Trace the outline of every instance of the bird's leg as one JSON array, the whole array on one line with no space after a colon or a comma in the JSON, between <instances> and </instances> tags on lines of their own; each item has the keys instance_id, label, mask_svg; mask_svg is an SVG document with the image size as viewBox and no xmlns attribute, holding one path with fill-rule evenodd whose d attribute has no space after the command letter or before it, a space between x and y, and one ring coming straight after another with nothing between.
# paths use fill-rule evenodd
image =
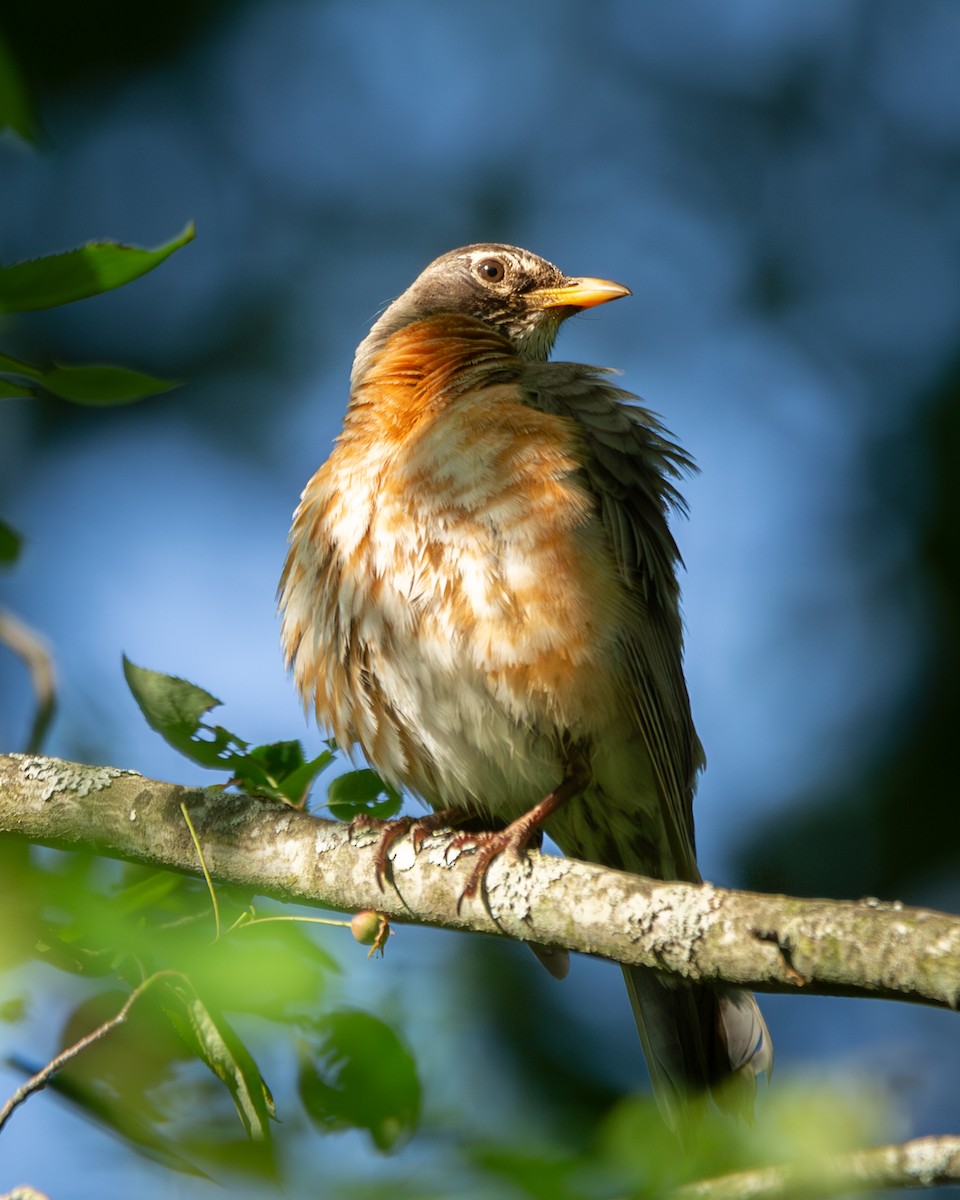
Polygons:
<instances>
[{"instance_id":1,"label":"bird's leg","mask_svg":"<svg viewBox=\"0 0 960 1200\"><path fill-rule=\"evenodd\" d=\"M467 809L452 807L438 810L420 817L407 816L394 819L382 819L363 814L356 816L350 823L351 833L379 832L380 838L376 851L375 866L375 876L379 889L383 891L389 860L389 852L394 843L411 831L415 854L418 853L426 837L437 830L446 826L461 824L474 816Z\"/></svg>"},{"instance_id":2,"label":"bird's leg","mask_svg":"<svg viewBox=\"0 0 960 1200\"><path fill-rule=\"evenodd\" d=\"M449 849L474 848L477 854L477 859L466 885L458 901L458 912L465 898L477 895L491 862L502 853L509 851L518 859L524 856L534 835L541 831L546 820L569 800L582 793L590 779L590 768L584 756L578 755L568 762L565 775L559 786L531 809L499 831L465 832L454 837Z\"/></svg>"}]
</instances>

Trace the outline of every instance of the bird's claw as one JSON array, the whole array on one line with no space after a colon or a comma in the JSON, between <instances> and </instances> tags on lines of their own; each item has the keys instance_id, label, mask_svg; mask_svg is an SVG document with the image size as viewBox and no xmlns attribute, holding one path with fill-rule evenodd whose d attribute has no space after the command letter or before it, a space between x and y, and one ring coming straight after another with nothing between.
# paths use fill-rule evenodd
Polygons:
<instances>
[{"instance_id":1,"label":"bird's claw","mask_svg":"<svg viewBox=\"0 0 960 1200\"><path fill-rule=\"evenodd\" d=\"M390 861L389 854L395 842L412 832L412 841L415 854L419 853L426 838L439 829L463 819L468 815L461 809L447 808L419 817L407 816L389 819L378 818L363 814L356 816L350 823L351 836L356 833L378 832L380 836L377 844L374 865L376 882L381 892L385 890L385 879L389 872Z\"/></svg>"},{"instance_id":2,"label":"bird's claw","mask_svg":"<svg viewBox=\"0 0 960 1200\"><path fill-rule=\"evenodd\" d=\"M464 849L474 851L477 856L465 886L458 899L457 910L459 915L464 900L475 897L479 892L492 861L509 850L518 861L525 856L531 838L536 831L530 828L516 828L522 822L515 822L503 830L460 834L452 840L447 849L447 853Z\"/></svg>"},{"instance_id":3,"label":"bird's claw","mask_svg":"<svg viewBox=\"0 0 960 1200\"><path fill-rule=\"evenodd\" d=\"M508 851L518 860L524 858L534 837L542 837L543 826L547 819L569 799L583 790L589 775L587 766L579 760L570 766L562 783L541 801L501 830L460 834L451 841L448 851L473 847L477 854L477 860L457 903L457 911L459 915L464 900L478 894L490 865L495 858Z\"/></svg>"}]
</instances>

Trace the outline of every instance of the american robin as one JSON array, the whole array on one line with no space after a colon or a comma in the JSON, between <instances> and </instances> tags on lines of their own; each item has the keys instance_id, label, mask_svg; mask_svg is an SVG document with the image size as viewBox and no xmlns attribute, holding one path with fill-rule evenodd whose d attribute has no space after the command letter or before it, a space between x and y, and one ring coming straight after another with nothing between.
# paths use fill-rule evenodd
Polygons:
<instances>
[{"instance_id":1,"label":"american robin","mask_svg":"<svg viewBox=\"0 0 960 1200\"><path fill-rule=\"evenodd\" d=\"M356 351L345 423L332 454L303 491L280 586L283 646L303 700L344 747L357 743L385 779L414 793L445 817L471 815L500 831L461 837L478 848L480 870L507 845L519 850L541 826L567 855L657 878L698 881L691 800L704 755L693 724L683 671L677 547L668 525L669 511L684 507L675 482L693 464L653 415L611 382L609 370L547 360L562 322L576 312L631 294L624 285L597 278L569 278L547 261L515 246L483 243L452 251L435 260L381 316ZM751 1108L756 1075L772 1064L771 1040L753 996L735 989L682 984L645 969L627 966L624 973L658 1103L671 1125L682 1123L708 1088L726 1108Z\"/></svg>"}]
</instances>

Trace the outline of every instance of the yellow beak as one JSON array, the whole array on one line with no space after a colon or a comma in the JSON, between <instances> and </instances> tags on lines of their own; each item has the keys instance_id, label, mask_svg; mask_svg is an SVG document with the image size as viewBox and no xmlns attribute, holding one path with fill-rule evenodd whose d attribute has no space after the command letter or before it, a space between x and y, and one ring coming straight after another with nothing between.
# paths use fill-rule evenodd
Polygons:
<instances>
[{"instance_id":1,"label":"yellow beak","mask_svg":"<svg viewBox=\"0 0 960 1200\"><path fill-rule=\"evenodd\" d=\"M535 306L543 308L560 307L588 308L632 294L630 289L616 282L598 278L584 277L569 280L559 287L537 289L527 293L525 299Z\"/></svg>"}]
</instances>

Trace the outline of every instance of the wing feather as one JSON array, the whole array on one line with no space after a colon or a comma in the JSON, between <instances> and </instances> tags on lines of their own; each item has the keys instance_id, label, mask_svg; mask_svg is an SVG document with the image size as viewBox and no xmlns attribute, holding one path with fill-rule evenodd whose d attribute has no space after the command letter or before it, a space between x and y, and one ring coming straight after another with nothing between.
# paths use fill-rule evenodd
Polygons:
<instances>
[{"instance_id":1,"label":"wing feather","mask_svg":"<svg viewBox=\"0 0 960 1200\"><path fill-rule=\"evenodd\" d=\"M571 418L583 440L585 481L594 496L617 563L627 583L633 610L623 629L623 649L630 688L628 701L651 759L663 802L662 811L677 863L688 879L699 880L695 859L692 801L697 775L705 760L694 726L682 665L682 629L677 571L683 564L668 522L671 511L686 511L675 481L695 470L695 465L664 428L655 414L639 405L636 397L610 384L608 371L566 363L531 364L524 382L533 406Z\"/></svg>"}]
</instances>

